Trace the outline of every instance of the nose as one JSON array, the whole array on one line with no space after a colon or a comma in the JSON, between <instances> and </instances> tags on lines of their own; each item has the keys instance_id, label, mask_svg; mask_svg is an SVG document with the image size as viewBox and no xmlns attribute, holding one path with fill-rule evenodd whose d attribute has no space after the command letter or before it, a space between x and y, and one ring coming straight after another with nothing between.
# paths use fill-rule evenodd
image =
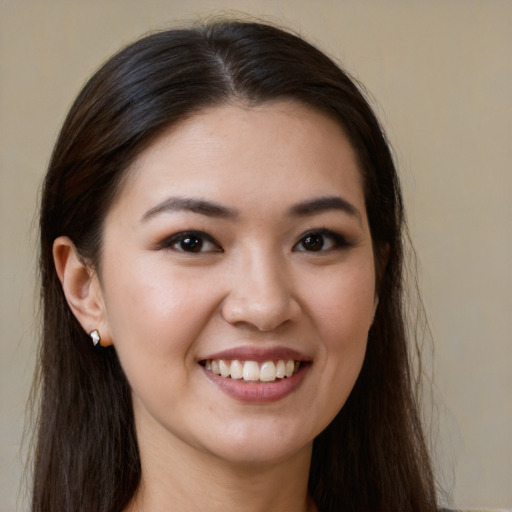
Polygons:
<instances>
[{"instance_id":1,"label":"nose","mask_svg":"<svg viewBox=\"0 0 512 512\"><path fill-rule=\"evenodd\" d=\"M289 321L297 320L301 312L301 307L293 292L293 282L284 262L280 262L278 256L257 254L251 257L243 258L235 265L230 274L230 289L222 305L222 315L225 321L233 325L242 325L249 326L263 332L273 331Z\"/></svg>"}]
</instances>

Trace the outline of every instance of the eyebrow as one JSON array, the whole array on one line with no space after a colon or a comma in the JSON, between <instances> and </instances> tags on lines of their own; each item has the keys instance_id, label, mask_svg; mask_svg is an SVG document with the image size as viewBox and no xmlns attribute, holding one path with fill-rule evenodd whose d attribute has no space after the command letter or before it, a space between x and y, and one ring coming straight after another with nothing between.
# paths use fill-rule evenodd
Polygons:
<instances>
[{"instance_id":1,"label":"eyebrow","mask_svg":"<svg viewBox=\"0 0 512 512\"><path fill-rule=\"evenodd\" d=\"M295 216L307 216L331 210L339 210L350 215L356 217L362 224L362 216L358 209L350 202L338 196L327 196L301 202L293 206L290 211L290 215Z\"/></svg>"},{"instance_id":2,"label":"eyebrow","mask_svg":"<svg viewBox=\"0 0 512 512\"><path fill-rule=\"evenodd\" d=\"M214 217L232 219L236 218L239 214L236 210L223 206L217 203L201 199L190 198L170 197L147 211L143 215L141 220L145 221L163 212L188 211L210 217Z\"/></svg>"},{"instance_id":3,"label":"eyebrow","mask_svg":"<svg viewBox=\"0 0 512 512\"><path fill-rule=\"evenodd\" d=\"M141 221L145 221L159 214L167 212L183 211L183 210L207 216L228 219L236 219L239 215L238 211L208 200L193 198L170 197L150 209L143 214ZM289 216L308 216L332 210L336 210L341 211L357 218L362 224L362 216L358 209L348 201L338 196L327 196L304 201L292 206L289 212Z\"/></svg>"}]
</instances>

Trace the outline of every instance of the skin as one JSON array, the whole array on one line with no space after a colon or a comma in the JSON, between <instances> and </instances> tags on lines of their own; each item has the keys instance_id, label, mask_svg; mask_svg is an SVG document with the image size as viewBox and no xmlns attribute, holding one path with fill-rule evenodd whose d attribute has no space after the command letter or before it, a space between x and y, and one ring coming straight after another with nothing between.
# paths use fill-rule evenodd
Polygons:
<instances>
[{"instance_id":1,"label":"skin","mask_svg":"<svg viewBox=\"0 0 512 512\"><path fill-rule=\"evenodd\" d=\"M375 292L375 265L360 173L353 150L339 125L327 116L291 101L253 106L231 105L207 109L172 127L138 157L105 221L100 275L83 266L68 238L57 239L54 248L56 266L71 308L87 332L99 328L103 345L114 344L131 386L142 467L142 485L129 510L171 510L286 511L314 510L307 497L307 482L313 440L341 409L360 371L377 302ZM241 402L222 392L198 362L217 352L235 347L293 348L311 361L298 388L280 400L268 403ZM164 206L168 198L191 198L214 202L237 215L217 216ZM353 209L329 208L299 214L293 212L295 205L325 197L343 198ZM174 235L191 231L205 233L199 253ZM315 244L305 238L313 230L317 231ZM337 235L317 232L326 229Z\"/></svg>"}]
</instances>

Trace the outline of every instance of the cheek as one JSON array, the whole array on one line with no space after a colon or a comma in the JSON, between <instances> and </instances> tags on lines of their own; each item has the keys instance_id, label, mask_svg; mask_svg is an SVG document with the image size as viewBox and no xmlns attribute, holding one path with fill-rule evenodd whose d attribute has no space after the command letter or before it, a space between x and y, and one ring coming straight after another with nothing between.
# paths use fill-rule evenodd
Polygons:
<instances>
[{"instance_id":1,"label":"cheek","mask_svg":"<svg viewBox=\"0 0 512 512\"><path fill-rule=\"evenodd\" d=\"M109 281L105 284L107 313L113 341L122 367L135 396L158 416L158 401L152 402L158 397L169 406L187 394L183 391L190 388L191 369L195 368L194 349L198 334L206 322L211 309L205 294L196 293L196 289L182 276L178 278L161 268L153 267L149 264L138 268L130 267L130 272L124 272L123 264L110 267Z\"/></svg>"},{"instance_id":2,"label":"cheek","mask_svg":"<svg viewBox=\"0 0 512 512\"><path fill-rule=\"evenodd\" d=\"M321 338L322 382L322 393L326 400L329 422L344 404L356 381L364 360L367 344L368 332L372 322L375 302L374 291L375 280L372 260L366 265L359 265L338 273L333 273L323 287L310 288L316 291L310 302L314 310L311 316L315 321L315 328Z\"/></svg>"},{"instance_id":3,"label":"cheek","mask_svg":"<svg viewBox=\"0 0 512 512\"><path fill-rule=\"evenodd\" d=\"M184 273L174 272L164 265L156 264L143 258L130 263L126 257L118 259L118 263L109 265L105 272L109 279L105 283L105 300L108 320L114 344L121 357L128 357L132 351L140 358L156 357L186 352L196 333L201 329L202 323L207 317L213 306L202 289L200 294Z\"/></svg>"},{"instance_id":4,"label":"cheek","mask_svg":"<svg viewBox=\"0 0 512 512\"><path fill-rule=\"evenodd\" d=\"M362 339L366 340L367 334L373 319L375 304L375 274L372 260L340 269L340 272L334 272L327 276L321 286L310 285L309 289L312 293L309 303L314 310L313 316L316 320L318 329L323 333L323 338L335 347L351 341L357 342Z\"/></svg>"}]
</instances>

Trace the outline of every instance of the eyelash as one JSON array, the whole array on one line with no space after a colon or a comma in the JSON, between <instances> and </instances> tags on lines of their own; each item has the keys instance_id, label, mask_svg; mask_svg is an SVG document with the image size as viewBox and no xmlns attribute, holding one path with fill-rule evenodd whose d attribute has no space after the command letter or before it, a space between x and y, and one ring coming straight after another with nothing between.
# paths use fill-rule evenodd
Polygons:
<instances>
[{"instance_id":1,"label":"eyelash","mask_svg":"<svg viewBox=\"0 0 512 512\"><path fill-rule=\"evenodd\" d=\"M347 241L345 237L337 233L327 229L316 229L304 233L293 249L300 252L323 252L338 250L351 247L353 245ZM303 248L302 249L298 248L300 244L304 244L306 243L315 242L320 242L320 247L307 249ZM327 248L324 248L326 239L331 239L331 246ZM310 242L307 242L309 238Z\"/></svg>"},{"instance_id":2,"label":"eyelash","mask_svg":"<svg viewBox=\"0 0 512 512\"><path fill-rule=\"evenodd\" d=\"M197 254L207 252L223 252L222 247L214 238L203 232L195 231L179 232L164 240L159 246L161 249L171 249L180 252ZM337 233L327 229L314 229L303 234L297 243L293 246L293 250L297 252L305 252L322 253L351 247L353 245L347 241L345 237ZM305 248L304 244L316 244L320 245L316 248L310 247L309 249ZM205 244L210 244L214 247L203 251ZM327 239L331 242L329 247L325 248ZM190 243L188 247L184 247L183 243ZM302 243L302 248L299 247Z\"/></svg>"},{"instance_id":3,"label":"eyelash","mask_svg":"<svg viewBox=\"0 0 512 512\"><path fill-rule=\"evenodd\" d=\"M164 240L159 246L163 249L173 249L180 252L187 253L194 253L196 254L204 252L223 252L223 251L219 244L210 236L205 233L196 231L190 231L188 232L180 232ZM187 250L184 246L178 247L177 245L185 242L188 240L194 242L191 247L187 248L193 250ZM206 251L201 250L205 244L205 243L214 246L214 248Z\"/></svg>"}]
</instances>

